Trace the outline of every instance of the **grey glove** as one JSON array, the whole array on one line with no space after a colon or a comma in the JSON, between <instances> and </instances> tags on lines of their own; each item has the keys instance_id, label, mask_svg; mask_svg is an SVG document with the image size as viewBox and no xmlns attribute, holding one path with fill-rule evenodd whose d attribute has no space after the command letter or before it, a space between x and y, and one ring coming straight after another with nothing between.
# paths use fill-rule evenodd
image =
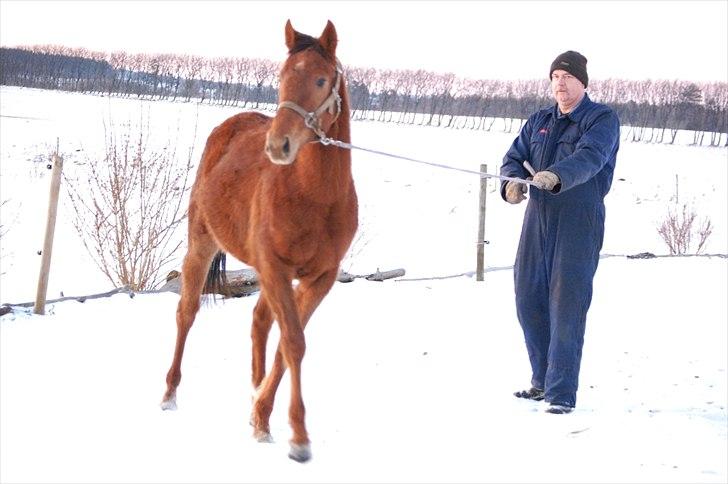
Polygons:
<instances>
[{"instance_id":1,"label":"grey glove","mask_svg":"<svg viewBox=\"0 0 728 484\"><path fill-rule=\"evenodd\" d=\"M507 202L511 204L517 204L526 199L525 194L527 191L527 185L517 182L509 181L506 186L505 191L505 197Z\"/></svg>"},{"instance_id":2,"label":"grey glove","mask_svg":"<svg viewBox=\"0 0 728 484\"><path fill-rule=\"evenodd\" d=\"M560 183L560 178L554 173L547 170L537 172L534 176L533 179L534 184L540 189L549 191L553 190L556 185Z\"/></svg>"}]
</instances>

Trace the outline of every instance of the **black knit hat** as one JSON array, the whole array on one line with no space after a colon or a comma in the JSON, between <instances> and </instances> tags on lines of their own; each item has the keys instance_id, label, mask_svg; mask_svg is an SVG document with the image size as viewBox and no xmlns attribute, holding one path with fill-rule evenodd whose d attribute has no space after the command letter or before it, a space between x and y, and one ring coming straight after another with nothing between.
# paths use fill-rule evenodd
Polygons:
<instances>
[{"instance_id":1,"label":"black knit hat","mask_svg":"<svg viewBox=\"0 0 728 484\"><path fill-rule=\"evenodd\" d=\"M563 70L568 72L581 81L586 88L588 84L588 76L586 68L587 60L583 55L575 51L567 51L557 56L551 65L549 75L549 80L554 70Z\"/></svg>"}]
</instances>

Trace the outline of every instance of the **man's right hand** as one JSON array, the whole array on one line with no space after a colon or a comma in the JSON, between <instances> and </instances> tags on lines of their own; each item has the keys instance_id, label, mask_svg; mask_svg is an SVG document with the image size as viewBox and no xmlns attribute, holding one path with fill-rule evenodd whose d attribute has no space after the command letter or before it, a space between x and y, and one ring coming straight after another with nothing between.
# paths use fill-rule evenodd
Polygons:
<instances>
[{"instance_id":1,"label":"man's right hand","mask_svg":"<svg viewBox=\"0 0 728 484\"><path fill-rule=\"evenodd\" d=\"M505 197L507 202L511 204L517 204L521 202L526 199L525 194L527 191L527 185L525 184L509 181L506 186L505 191Z\"/></svg>"}]
</instances>

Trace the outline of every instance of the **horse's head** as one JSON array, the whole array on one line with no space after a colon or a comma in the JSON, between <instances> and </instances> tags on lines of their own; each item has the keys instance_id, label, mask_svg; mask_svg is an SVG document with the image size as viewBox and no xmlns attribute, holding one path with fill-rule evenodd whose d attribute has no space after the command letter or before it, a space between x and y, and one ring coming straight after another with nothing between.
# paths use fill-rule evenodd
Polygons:
<instances>
[{"instance_id":1,"label":"horse's head","mask_svg":"<svg viewBox=\"0 0 728 484\"><path fill-rule=\"evenodd\" d=\"M341 99L339 95L342 72L336 58L337 35L333 24L329 20L320 38L314 38L294 30L289 20L285 27L285 40L290 54L280 70L279 109L267 134L265 152L273 163L285 165L293 163L301 145L315 140L324 135L336 120L341 110Z\"/></svg>"}]
</instances>

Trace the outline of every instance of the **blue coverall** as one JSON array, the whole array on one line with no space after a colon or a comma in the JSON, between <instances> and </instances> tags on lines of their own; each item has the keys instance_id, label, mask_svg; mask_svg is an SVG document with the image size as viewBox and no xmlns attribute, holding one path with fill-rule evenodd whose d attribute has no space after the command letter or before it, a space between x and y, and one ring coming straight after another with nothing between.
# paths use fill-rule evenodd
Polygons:
<instances>
[{"instance_id":1,"label":"blue coverall","mask_svg":"<svg viewBox=\"0 0 728 484\"><path fill-rule=\"evenodd\" d=\"M587 311L591 303L593 278L595 274L603 241L605 215L604 198L611 186L619 143L619 118L608 106L593 102L586 94L577 108L569 114L561 114L557 105L539 111L529 118L504 158L501 175L522 178L530 176L522 162L527 159L537 172L546 169L558 175L561 183L549 192L531 187L514 268L514 277L517 315L522 328L532 369L532 386L545 391L545 401L575 407ZM505 181L501 187L501 196L505 199Z\"/></svg>"}]
</instances>

